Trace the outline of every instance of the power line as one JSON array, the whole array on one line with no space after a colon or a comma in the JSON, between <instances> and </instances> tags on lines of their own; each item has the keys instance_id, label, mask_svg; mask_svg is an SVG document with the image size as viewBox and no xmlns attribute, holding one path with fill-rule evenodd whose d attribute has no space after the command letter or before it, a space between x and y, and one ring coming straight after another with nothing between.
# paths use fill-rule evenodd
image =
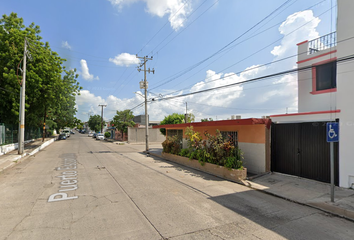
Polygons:
<instances>
[{"instance_id":1,"label":"power line","mask_svg":"<svg viewBox=\"0 0 354 240\"><path fill-rule=\"evenodd\" d=\"M308 66L306 67L298 68L280 72L264 76L251 79L240 82L230 84L212 88L202 90L194 92L179 95L163 98L159 100L166 100L193 95L203 93L205 92L217 90L238 85L254 82L259 81L263 79L272 78L278 76L285 75L291 73L312 69L312 66ZM347 61L354 59L354 55L350 55L339 59L335 62L339 63ZM236 74L231 74L231 75L221 78L226 78Z\"/></svg>"},{"instance_id":2,"label":"power line","mask_svg":"<svg viewBox=\"0 0 354 240\"><path fill-rule=\"evenodd\" d=\"M175 17L180 10L185 6L188 1L185 1L183 5L179 8L173 16L168 20L166 22L153 36L140 50L137 54L138 54L149 44L162 29L167 25L170 21L171 20Z\"/></svg>"},{"instance_id":3,"label":"power line","mask_svg":"<svg viewBox=\"0 0 354 240\"><path fill-rule=\"evenodd\" d=\"M312 21L312 20L308 22L292 31L283 37L271 43L259 50L246 57L231 65L227 67L216 73L208 78L209 79L216 75L221 73L227 69L228 69L251 57L267 48L287 36L293 33L299 29L303 27ZM292 56L291 56L278 60L265 64L255 67L254 66L255 69L261 67L272 64L273 63L281 61L297 56L298 55L294 55ZM172 92L171 94L184 90L195 84L195 83L183 89ZM216 81L223 79L224 78L222 78L211 81L205 83L208 83ZM326 13L332 9L329 9L318 16L320 16ZM240 73L251 70L252 69L247 69L249 70L246 70L238 72L239 73ZM150 89L156 89L157 87L153 88ZM352 38L349 38L345 40L348 40ZM306 52L304 53L300 53L303 54L308 53ZM190 78L190 77L186 79L186 80ZM194 73L193 77L195 75ZM231 74L234 75L236 74Z\"/></svg>"},{"instance_id":4,"label":"power line","mask_svg":"<svg viewBox=\"0 0 354 240\"><path fill-rule=\"evenodd\" d=\"M155 87L151 89L154 89L163 85L185 74L197 67L208 60L212 58L224 50L229 46L242 37L252 30L264 21L271 16L285 5L291 1L293 0L288 0L282 4L274 10L264 18L258 22L250 28L240 35L227 44L217 51L213 53L213 54L199 62L190 67L190 68L172 79Z\"/></svg>"},{"instance_id":5,"label":"power line","mask_svg":"<svg viewBox=\"0 0 354 240\"><path fill-rule=\"evenodd\" d=\"M221 0L217 0L203 12L187 26L182 30L174 37L162 47L157 51L155 52L159 52L160 51L171 42L178 36L182 33L196 21L209 10ZM168 36L155 47L150 53L153 53L153 51L167 39L173 32L171 32ZM200 6L206 2L205 0L196 10L199 9ZM195 11L191 14L190 14L188 18L192 15ZM154 53L153 57L155 55Z\"/></svg>"}]
</instances>

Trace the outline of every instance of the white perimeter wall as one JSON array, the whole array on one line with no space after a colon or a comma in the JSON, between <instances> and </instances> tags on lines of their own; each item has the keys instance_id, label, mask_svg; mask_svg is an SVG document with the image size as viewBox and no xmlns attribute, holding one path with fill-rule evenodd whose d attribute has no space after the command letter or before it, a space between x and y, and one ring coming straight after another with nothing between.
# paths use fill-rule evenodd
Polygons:
<instances>
[{"instance_id":1,"label":"white perimeter wall","mask_svg":"<svg viewBox=\"0 0 354 240\"><path fill-rule=\"evenodd\" d=\"M238 144L240 149L243 151L244 155L244 167L246 167L248 172L250 172L256 174L262 173L266 172L266 158L265 160L266 155L265 148L265 144L261 143L251 143L239 142Z\"/></svg>"},{"instance_id":2,"label":"white perimeter wall","mask_svg":"<svg viewBox=\"0 0 354 240\"><path fill-rule=\"evenodd\" d=\"M131 143L144 143L145 141L145 128L130 128L129 126L128 131L128 142ZM159 129L155 129L149 128L149 142L158 142L162 143L166 138L160 131Z\"/></svg>"},{"instance_id":3,"label":"white perimeter wall","mask_svg":"<svg viewBox=\"0 0 354 240\"><path fill-rule=\"evenodd\" d=\"M338 107L341 111L340 121L339 156L339 163L340 187L353 187L354 179L354 71L354 60L351 60L344 63L339 63L337 66L337 101ZM354 39L346 40L346 39L354 37L354 0L338 0L338 11L337 34L338 41L337 50L337 57L340 58L354 54Z\"/></svg>"}]
</instances>

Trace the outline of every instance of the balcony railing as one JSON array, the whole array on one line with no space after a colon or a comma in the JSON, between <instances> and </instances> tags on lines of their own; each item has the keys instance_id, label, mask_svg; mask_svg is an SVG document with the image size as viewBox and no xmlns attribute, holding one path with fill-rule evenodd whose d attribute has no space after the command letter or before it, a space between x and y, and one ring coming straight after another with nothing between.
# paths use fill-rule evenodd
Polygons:
<instances>
[{"instance_id":1,"label":"balcony railing","mask_svg":"<svg viewBox=\"0 0 354 240\"><path fill-rule=\"evenodd\" d=\"M332 32L332 33L325 35L313 40L309 41L308 45L309 47L309 54L311 54L336 46L337 44L336 32Z\"/></svg>"}]
</instances>

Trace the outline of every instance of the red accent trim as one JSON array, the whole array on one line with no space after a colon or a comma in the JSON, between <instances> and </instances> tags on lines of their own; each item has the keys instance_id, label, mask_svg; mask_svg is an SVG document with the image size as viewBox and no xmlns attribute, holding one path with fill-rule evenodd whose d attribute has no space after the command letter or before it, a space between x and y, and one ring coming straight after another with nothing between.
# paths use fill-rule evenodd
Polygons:
<instances>
[{"instance_id":1,"label":"red accent trim","mask_svg":"<svg viewBox=\"0 0 354 240\"><path fill-rule=\"evenodd\" d=\"M322 57L327 55L332 54L337 52L337 50L332 50L334 51L331 51L327 53L326 53L316 56L306 59L299 61L296 63L299 64L305 62L310 61L314 59Z\"/></svg>"},{"instance_id":2,"label":"red accent trim","mask_svg":"<svg viewBox=\"0 0 354 240\"><path fill-rule=\"evenodd\" d=\"M298 46L308 42L308 40L301 42L296 45Z\"/></svg>"},{"instance_id":3,"label":"red accent trim","mask_svg":"<svg viewBox=\"0 0 354 240\"><path fill-rule=\"evenodd\" d=\"M316 80L317 74L316 67L312 67L312 92L316 92Z\"/></svg>"},{"instance_id":4,"label":"red accent trim","mask_svg":"<svg viewBox=\"0 0 354 240\"><path fill-rule=\"evenodd\" d=\"M338 109L338 110L321 111L312 112L296 113L288 114L272 115L269 117L279 117L290 116L307 115L320 114L335 113L339 113L342 111Z\"/></svg>"},{"instance_id":5,"label":"red accent trim","mask_svg":"<svg viewBox=\"0 0 354 240\"><path fill-rule=\"evenodd\" d=\"M309 93L313 95L328 93L335 92L337 92L337 88L333 88L331 89L324 90L318 91L313 91Z\"/></svg>"},{"instance_id":6,"label":"red accent trim","mask_svg":"<svg viewBox=\"0 0 354 240\"><path fill-rule=\"evenodd\" d=\"M331 62L336 61L337 59L337 57L336 57L329 59L316 63L315 62L312 66L312 92L309 93L314 95L328 93L335 92L338 90L335 88L329 89L317 91L316 86L316 77L317 75L316 70L316 66L317 66Z\"/></svg>"},{"instance_id":7,"label":"red accent trim","mask_svg":"<svg viewBox=\"0 0 354 240\"><path fill-rule=\"evenodd\" d=\"M270 125L271 120L269 119L249 118L250 119L245 119L225 120L217 121L201 122L189 123L179 124L175 124L161 125L153 126L153 128L167 128L165 129L172 128L183 128L193 126L197 127L206 126L221 126L240 125L250 125L261 124Z\"/></svg>"}]
</instances>

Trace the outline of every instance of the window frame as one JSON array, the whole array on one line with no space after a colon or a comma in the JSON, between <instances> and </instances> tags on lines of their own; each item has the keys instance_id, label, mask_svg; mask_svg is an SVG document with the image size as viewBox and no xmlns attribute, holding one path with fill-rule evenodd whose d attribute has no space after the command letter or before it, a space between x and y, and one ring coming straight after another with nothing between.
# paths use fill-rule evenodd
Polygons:
<instances>
[{"instance_id":1,"label":"window frame","mask_svg":"<svg viewBox=\"0 0 354 240\"><path fill-rule=\"evenodd\" d=\"M232 136L236 136L236 141L234 141L234 145L237 149L238 147L238 131L220 131L220 133L222 136L224 140L230 140L224 137L226 135L228 136L230 133L234 135Z\"/></svg>"},{"instance_id":2,"label":"window frame","mask_svg":"<svg viewBox=\"0 0 354 240\"><path fill-rule=\"evenodd\" d=\"M338 59L336 58L337 57L333 58L316 63L312 65L312 92L309 92L314 95L319 94L321 94L335 92L337 91L337 87L333 88L331 88L323 90L317 90L317 67L321 65L327 64L333 62L334 62ZM336 80L337 82L337 78L336 76ZM336 66L337 68L337 65Z\"/></svg>"}]
</instances>

